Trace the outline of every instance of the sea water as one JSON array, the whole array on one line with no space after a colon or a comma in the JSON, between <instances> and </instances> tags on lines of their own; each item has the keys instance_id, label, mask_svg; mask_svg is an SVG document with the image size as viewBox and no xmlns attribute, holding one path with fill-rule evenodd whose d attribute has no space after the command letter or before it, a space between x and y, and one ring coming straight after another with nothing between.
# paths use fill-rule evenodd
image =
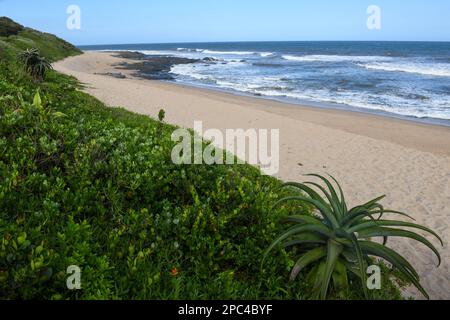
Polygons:
<instances>
[{"instance_id":1,"label":"sea water","mask_svg":"<svg viewBox=\"0 0 450 320\"><path fill-rule=\"evenodd\" d=\"M434 119L441 123L450 124L450 42L240 42L236 43L194 43L117 45L81 47L85 50L124 50L137 51L150 56L166 55L197 59L214 58L214 63L202 61L197 63L173 66L171 73L177 82L254 95L269 98L301 103L317 103L324 106L335 106L362 111L372 111L418 119Z\"/></svg>"}]
</instances>

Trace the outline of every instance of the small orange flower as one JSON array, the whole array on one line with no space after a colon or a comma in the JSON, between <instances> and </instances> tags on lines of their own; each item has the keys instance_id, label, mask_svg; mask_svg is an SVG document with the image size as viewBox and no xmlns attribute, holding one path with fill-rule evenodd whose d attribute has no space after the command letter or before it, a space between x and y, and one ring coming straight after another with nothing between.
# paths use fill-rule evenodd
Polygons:
<instances>
[{"instance_id":1,"label":"small orange flower","mask_svg":"<svg viewBox=\"0 0 450 320\"><path fill-rule=\"evenodd\" d=\"M179 272L177 268L174 268L170 270L170 272L171 276L176 277L178 276Z\"/></svg>"}]
</instances>

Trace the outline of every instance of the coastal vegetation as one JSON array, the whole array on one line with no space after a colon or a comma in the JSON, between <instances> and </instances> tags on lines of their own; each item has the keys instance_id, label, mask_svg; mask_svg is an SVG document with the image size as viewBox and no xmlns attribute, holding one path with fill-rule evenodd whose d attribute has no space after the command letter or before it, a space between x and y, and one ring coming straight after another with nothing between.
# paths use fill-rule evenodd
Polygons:
<instances>
[{"instance_id":1,"label":"coastal vegetation","mask_svg":"<svg viewBox=\"0 0 450 320\"><path fill-rule=\"evenodd\" d=\"M328 275L333 271L345 278L342 266L345 262L341 255L329 254L336 264L320 262L298 271L298 253L305 247L283 248L271 243L285 229L279 221L296 212L301 218L290 216L290 222L305 224L306 228L322 228L327 235L337 231L330 215L318 219L315 212L339 214L340 222L350 228L362 226L361 219L370 218L381 210L376 201L360 207L346 216L345 200L332 194L328 204L302 185L293 185L308 194L300 199L296 188L282 188L282 182L263 175L257 168L247 165L174 165L171 160L171 152L175 144L170 138L175 127L164 123L164 110L153 119L116 108L110 108L91 96L82 92L82 85L75 79L46 68L45 76L37 77L18 60L36 48L44 60L53 61L80 53L78 49L57 37L26 28L10 28L11 20L0 18L0 67L0 299L309 299L317 297L308 277L312 270L326 266ZM395 269L380 262L373 260L383 270L382 289L371 292L372 299L401 299L399 287L419 279L408 265L394 263ZM329 276L323 278L319 297L331 299L367 299L363 282L349 273L344 292L338 282L329 285ZM82 270L81 290L69 290L66 283L68 267L76 265ZM364 242L347 242L339 237L340 245L351 255L358 245L364 255L379 255ZM289 283L289 271L294 269L297 281ZM277 250L267 255L261 268L262 258L269 247ZM314 244L323 249L322 238L314 237ZM292 203L285 200L293 197L303 201ZM356 256L361 268L361 255ZM328 241L334 243L330 235Z\"/></svg>"},{"instance_id":2,"label":"coastal vegetation","mask_svg":"<svg viewBox=\"0 0 450 320\"><path fill-rule=\"evenodd\" d=\"M23 65L25 70L34 80L38 82L43 80L47 72L53 68L49 60L44 57L42 57L37 49L33 48L34 49L28 49L19 53L18 57L20 62L24 64Z\"/></svg>"}]
</instances>

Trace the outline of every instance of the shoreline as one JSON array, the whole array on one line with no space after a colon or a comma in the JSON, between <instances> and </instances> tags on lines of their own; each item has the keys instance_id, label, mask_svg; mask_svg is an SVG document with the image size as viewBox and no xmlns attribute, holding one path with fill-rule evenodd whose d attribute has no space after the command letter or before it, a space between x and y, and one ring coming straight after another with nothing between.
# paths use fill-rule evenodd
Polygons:
<instances>
[{"instance_id":1,"label":"shoreline","mask_svg":"<svg viewBox=\"0 0 450 320\"><path fill-rule=\"evenodd\" d=\"M317 106L287 101L280 99L249 94L237 91L180 82L173 80L161 80L150 79L143 76L140 69L132 69L133 64L141 64L143 55L139 53L116 51L83 51L87 54L91 53L111 56L117 60L113 70L124 73L129 79L156 82L168 87L181 88L189 93L198 95L204 93L219 96L233 103L239 103L245 99L248 105L267 112L313 123L355 134L366 136L370 138L379 139L423 151L441 155L450 155L450 125L425 121L408 116L404 116L380 111L360 110L353 107L328 107L318 101ZM110 75L115 73L109 70ZM386 135L387 130L390 134ZM348 126L350 121L352 125Z\"/></svg>"},{"instance_id":2,"label":"shoreline","mask_svg":"<svg viewBox=\"0 0 450 320\"><path fill-rule=\"evenodd\" d=\"M199 86L171 81L141 79L149 81L156 81L164 85L178 87L187 90L192 90L197 94L206 93L210 93L218 96L222 94L224 99L230 99L227 101L239 102L248 99L248 106L257 108L272 113L283 116L288 116L295 119L305 121L356 134L399 144L403 146L408 147L435 154L450 155L450 125L444 125L417 121L363 111L313 106L287 102L266 97L259 97L248 94L237 92L231 92L214 88L206 88ZM409 132L409 136L394 133L387 138L385 130L399 130L403 132L412 129L424 130L419 133ZM353 122L352 126L347 125L350 118ZM436 135L431 140L429 134ZM370 126L366 126L367 122L372 122ZM374 124L378 121L378 125Z\"/></svg>"},{"instance_id":3,"label":"shoreline","mask_svg":"<svg viewBox=\"0 0 450 320\"><path fill-rule=\"evenodd\" d=\"M240 99L248 99L250 104L271 113L287 116L344 131L399 144L403 146L437 154L450 155L450 121L442 119L430 118L423 119L400 115L384 111L359 108L331 103L316 102L310 101L305 103L295 100L265 96L257 96L252 94L229 89L223 89L212 86L180 82L175 80L155 79L144 77L141 69L133 69L131 65L141 63L146 56L136 52L122 51L84 51L84 53L97 53L110 55L121 60L114 70L123 72L132 79L139 80L156 81L164 85L179 87L199 95L202 91L227 97L234 103L238 103ZM386 137L386 130L392 131L390 136ZM349 121L353 122L352 126L347 125ZM408 136L404 135L405 130L409 132ZM422 132L416 132L417 127ZM401 131L399 135L395 130ZM239 99L236 101L233 97Z\"/></svg>"},{"instance_id":4,"label":"shoreline","mask_svg":"<svg viewBox=\"0 0 450 320\"><path fill-rule=\"evenodd\" d=\"M173 56L169 54L153 55L147 55L139 51L127 50L97 50L93 49L87 49L83 52L95 52L111 54L124 59L123 68L128 68L133 63L140 66L136 70L135 77L150 80L159 80L168 83L179 84L191 87L225 93L229 93L234 95L268 100L292 105L329 110L337 110L385 117L393 119L403 120L423 124L441 126L450 128L450 119L427 117L420 117L387 111L382 109L360 107L348 104L329 101L323 101L311 99L290 98L285 96L275 96L260 94L256 94L235 89L200 83L193 81L187 81L179 80L170 73L171 67L181 64L188 64L206 61L206 63L219 61L214 58L208 57L202 59ZM158 70L154 71L155 64L165 70L161 74ZM149 69L147 64L152 65ZM125 61L132 61L131 64ZM163 61L161 64L159 60Z\"/></svg>"},{"instance_id":5,"label":"shoreline","mask_svg":"<svg viewBox=\"0 0 450 320\"><path fill-rule=\"evenodd\" d=\"M327 111L339 111L374 116L426 125L450 128L450 120L437 118L422 118L411 116L398 114L386 111L356 107L350 105L340 104L330 102L312 101L281 97L278 98L273 96L260 96L253 94L230 89L191 83L173 80L156 80L168 84L172 84L204 90L209 90L215 92L229 94L241 97L247 97L262 100L266 100L292 106L298 106L304 108L315 109L319 109Z\"/></svg>"},{"instance_id":6,"label":"shoreline","mask_svg":"<svg viewBox=\"0 0 450 320\"><path fill-rule=\"evenodd\" d=\"M450 128L342 110L332 110L293 105L255 97L248 97L188 86L183 84L133 78L133 70L116 69L119 63L126 61L106 53L90 52L66 59L55 64L56 71L74 76L86 85L83 90L110 106L119 106L133 112L156 118L160 109L166 110L166 122L182 127L191 128L196 120L202 120L204 130L214 128L223 131L229 129L280 129L280 173L275 177L285 181L303 181L305 173L332 174L341 182L351 207L387 193L383 203L388 208L405 212L413 216L418 223L436 230L443 238L446 247L440 249L443 264L438 268L432 252L406 239L390 240L390 246L406 257L417 268L423 284L433 299L450 299L450 290L448 283L450 272ZM422 298L415 289L408 289L403 295ZM120 79L104 74L122 72L127 78Z\"/></svg>"}]
</instances>

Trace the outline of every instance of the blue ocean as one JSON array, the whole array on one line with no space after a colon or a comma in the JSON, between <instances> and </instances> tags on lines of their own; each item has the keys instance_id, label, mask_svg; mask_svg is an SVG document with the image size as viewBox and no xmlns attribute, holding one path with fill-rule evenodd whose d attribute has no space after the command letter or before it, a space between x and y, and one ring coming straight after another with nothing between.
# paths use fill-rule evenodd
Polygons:
<instances>
[{"instance_id":1,"label":"blue ocean","mask_svg":"<svg viewBox=\"0 0 450 320\"><path fill-rule=\"evenodd\" d=\"M172 66L171 73L177 82L199 86L203 86L263 97L319 106L344 108L418 119L428 119L450 125L450 42L240 42L235 43L137 44L81 47L85 50L123 50L137 51L150 56L173 56L197 59L212 58L217 63L205 63L204 60L197 63Z\"/></svg>"}]
</instances>

